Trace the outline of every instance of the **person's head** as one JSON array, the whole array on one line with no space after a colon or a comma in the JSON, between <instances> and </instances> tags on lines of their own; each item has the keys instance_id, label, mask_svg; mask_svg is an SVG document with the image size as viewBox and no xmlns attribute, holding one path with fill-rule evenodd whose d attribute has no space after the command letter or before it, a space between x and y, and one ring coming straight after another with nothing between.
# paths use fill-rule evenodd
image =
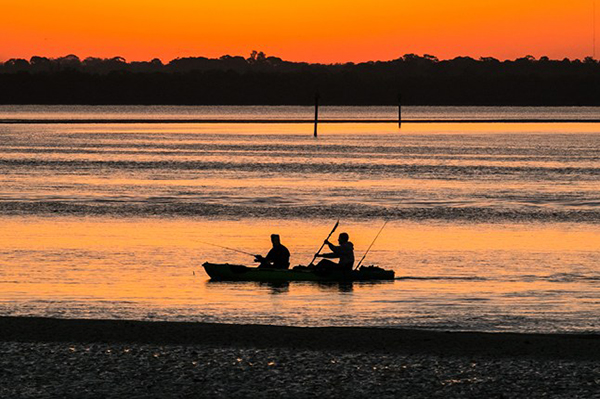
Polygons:
<instances>
[{"instance_id":1,"label":"person's head","mask_svg":"<svg viewBox=\"0 0 600 399\"><path fill-rule=\"evenodd\" d=\"M348 234L344 232L339 235L338 242L341 244L345 243L349 241L349 236Z\"/></svg>"},{"instance_id":2,"label":"person's head","mask_svg":"<svg viewBox=\"0 0 600 399\"><path fill-rule=\"evenodd\" d=\"M273 245L280 245L280 236L277 234L272 234L271 237L271 241Z\"/></svg>"}]
</instances>

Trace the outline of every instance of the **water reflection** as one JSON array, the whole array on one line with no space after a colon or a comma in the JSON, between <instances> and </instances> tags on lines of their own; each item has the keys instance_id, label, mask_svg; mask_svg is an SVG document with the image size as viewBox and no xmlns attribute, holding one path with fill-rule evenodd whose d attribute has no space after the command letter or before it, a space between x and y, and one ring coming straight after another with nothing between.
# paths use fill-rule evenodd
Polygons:
<instances>
[{"instance_id":1,"label":"water reflection","mask_svg":"<svg viewBox=\"0 0 600 399\"><path fill-rule=\"evenodd\" d=\"M353 282L318 282L316 284L318 289L322 291L336 291L340 293L352 293L354 290Z\"/></svg>"},{"instance_id":2,"label":"water reflection","mask_svg":"<svg viewBox=\"0 0 600 399\"><path fill-rule=\"evenodd\" d=\"M399 136L396 124L356 124L325 125L317 142L305 125L191 125L13 125L0 128L0 216L0 314L45 316L187 320L315 326L347 325L406 326L493 331L599 331L600 206L599 201L600 146L598 124L456 124L406 125ZM208 283L201 262L244 264L250 262L247 255L227 252L200 243L211 242L259 253L267 250L265 239L276 225L292 255L291 264L306 264L337 218L341 218L360 256L365 252L384 219L393 219L366 260L404 276L401 281L372 283ZM539 110L524 109L523 118Z\"/></svg>"},{"instance_id":3,"label":"water reflection","mask_svg":"<svg viewBox=\"0 0 600 399\"><path fill-rule=\"evenodd\" d=\"M394 281L385 280L379 281L357 282L336 282L332 281L314 282L281 282L229 281L219 281L207 280L205 286L208 291L218 292L235 290L242 291L250 291L256 293L267 293L272 295L289 294L290 290L298 292L304 292L308 289L324 293L352 293L358 287L364 289L375 288L385 285L393 285Z\"/></svg>"},{"instance_id":4,"label":"water reflection","mask_svg":"<svg viewBox=\"0 0 600 399\"><path fill-rule=\"evenodd\" d=\"M236 282L228 281L219 281L207 280L205 284L207 291L213 291L215 292L237 290L244 291L249 291L261 293L265 292L274 295L286 294L289 292L290 284L289 282L256 282L252 281L244 282L234 281Z\"/></svg>"},{"instance_id":5,"label":"water reflection","mask_svg":"<svg viewBox=\"0 0 600 399\"><path fill-rule=\"evenodd\" d=\"M391 280L376 280L378 281L343 282L319 282L315 283L315 287L320 291L327 292L352 293L356 288L367 289L375 288L386 285L393 285L395 281Z\"/></svg>"}]
</instances>

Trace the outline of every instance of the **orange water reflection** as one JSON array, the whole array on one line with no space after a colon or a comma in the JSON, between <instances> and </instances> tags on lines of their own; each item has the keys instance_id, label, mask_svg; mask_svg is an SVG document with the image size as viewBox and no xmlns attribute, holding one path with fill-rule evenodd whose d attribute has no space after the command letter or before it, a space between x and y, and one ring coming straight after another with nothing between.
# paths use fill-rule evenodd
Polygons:
<instances>
[{"instance_id":1,"label":"orange water reflection","mask_svg":"<svg viewBox=\"0 0 600 399\"><path fill-rule=\"evenodd\" d=\"M183 320L310 325L399 325L494 330L598 330L600 231L594 220L598 206L598 124L446 124L427 125L406 124L400 132L393 124L324 125L317 141L310 134L310 125L30 125L0 126L5 145L0 150L3 172L0 204L4 213L24 216L0 216L0 314ZM269 249L269 234L278 232L292 253L292 264L307 264L329 231L337 215L345 216L339 231L348 231L360 258L383 222L372 215L394 216L366 260L397 271L398 281L378 284L327 285L296 283L278 286L248 283L209 283L200 265L205 261L250 264L251 257L204 245L204 241L264 254ZM479 212L493 217L483 224Z\"/></svg>"},{"instance_id":2,"label":"orange water reflection","mask_svg":"<svg viewBox=\"0 0 600 399\"><path fill-rule=\"evenodd\" d=\"M366 261L395 270L400 279L394 282L349 285L298 283L275 285L251 283L210 283L199 264L206 261L252 264L248 256L204 245L199 241L208 241L262 254L269 249L269 233L278 232L293 254L292 264L307 263L330 228L331 221L317 223L298 221L264 220L222 221L179 219L149 219L2 217L3 234L0 238L1 301L4 313L14 304L11 314L44 314L69 316L180 319L308 325L331 324L406 324L447 314L457 318L475 313L482 317L496 314L533 315L538 312L579 320L593 314L598 297L597 281L565 280L561 275L596 276L600 250L600 231L594 225L546 224L467 224L390 222ZM376 233L381 222L343 221L339 230L349 232L360 257Z\"/></svg>"}]
</instances>

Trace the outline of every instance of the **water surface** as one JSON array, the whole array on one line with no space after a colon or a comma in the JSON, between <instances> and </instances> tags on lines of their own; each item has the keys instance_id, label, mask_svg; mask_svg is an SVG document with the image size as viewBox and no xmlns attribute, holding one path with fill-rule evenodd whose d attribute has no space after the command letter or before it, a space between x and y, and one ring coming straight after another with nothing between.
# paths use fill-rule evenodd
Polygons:
<instances>
[{"instance_id":1,"label":"water surface","mask_svg":"<svg viewBox=\"0 0 600 399\"><path fill-rule=\"evenodd\" d=\"M436 328L455 330L573 332L599 330L600 302L600 126L594 123L466 124L440 123L425 125L366 124L323 125L319 139L313 139L310 124L210 124L0 125L0 314L78 317L180 320L298 325L352 325ZM361 257L384 220L390 221L366 261L396 270L396 282L341 284L294 283L281 285L209 282L200 265L203 261L252 263L248 256L207 246L202 240L255 252L268 251L268 234L278 232L292 252L292 264L307 263L338 217ZM129 118L144 115L153 118L241 117L294 119L311 112L307 107L29 107L0 107L0 118ZM476 118L577 118L598 114L598 109L416 107L410 111L415 118L445 119ZM388 118L394 107L339 107L329 110L331 118Z\"/></svg>"}]
</instances>

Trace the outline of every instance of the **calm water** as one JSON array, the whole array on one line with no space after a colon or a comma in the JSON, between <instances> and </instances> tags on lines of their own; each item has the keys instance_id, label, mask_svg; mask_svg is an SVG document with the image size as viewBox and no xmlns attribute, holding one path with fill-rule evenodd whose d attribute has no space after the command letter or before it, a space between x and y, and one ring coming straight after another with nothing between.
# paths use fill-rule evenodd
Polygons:
<instances>
[{"instance_id":1,"label":"calm water","mask_svg":"<svg viewBox=\"0 0 600 399\"><path fill-rule=\"evenodd\" d=\"M394 124L323 125L318 140L312 137L312 126L297 124L86 124L0 125L0 314L257 323L297 325L363 325L491 331L600 332L600 124L453 124L444 122L425 125L406 124L399 132ZM269 250L269 233L278 232L292 253L292 264L306 264L338 217L361 256L385 220L391 220L366 260L396 270L397 281L381 283L329 284L295 283L284 285L209 282L200 265L206 260L251 264L251 257L201 244L202 240L258 253ZM51 119L188 118L291 119L312 117L310 107L13 107L0 107L0 119ZM506 108L406 107L407 118L449 119L598 118L599 108ZM322 117L346 119L393 119L394 107L324 107Z\"/></svg>"},{"instance_id":2,"label":"calm water","mask_svg":"<svg viewBox=\"0 0 600 399\"><path fill-rule=\"evenodd\" d=\"M0 105L0 119L63 119L67 120L88 119L173 119L248 120L284 120L288 119L297 120L312 120L314 116L313 106L143 106L46 106L30 105L6 106ZM600 117L599 107L466 107L444 106L433 107L417 106L405 106L402 111L403 119L430 119L434 120L487 119L541 119L595 120ZM378 120L394 120L399 114L396 106L325 106L320 108L319 114L322 119L358 120L363 119Z\"/></svg>"}]
</instances>

